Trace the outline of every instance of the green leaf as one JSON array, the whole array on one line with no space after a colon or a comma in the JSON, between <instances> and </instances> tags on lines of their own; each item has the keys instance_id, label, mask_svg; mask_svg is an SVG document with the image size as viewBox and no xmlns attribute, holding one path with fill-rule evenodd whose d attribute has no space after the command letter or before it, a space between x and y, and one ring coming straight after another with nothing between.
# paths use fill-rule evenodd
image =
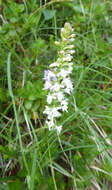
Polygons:
<instances>
[{"instance_id":1,"label":"green leaf","mask_svg":"<svg viewBox=\"0 0 112 190\"><path fill-rule=\"evenodd\" d=\"M32 101L36 100L36 98L37 98L35 93L31 94L30 94L28 98L31 102Z\"/></svg>"},{"instance_id":2,"label":"green leaf","mask_svg":"<svg viewBox=\"0 0 112 190\"><path fill-rule=\"evenodd\" d=\"M9 188L7 186L0 184L0 190L9 190Z\"/></svg>"},{"instance_id":3,"label":"green leaf","mask_svg":"<svg viewBox=\"0 0 112 190\"><path fill-rule=\"evenodd\" d=\"M47 9L43 11L43 12L45 19L45 20L49 20L53 18L55 16L56 10L51 10Z\"/></svg>"},{"instance_id":4,"label":"green leaf","mask_svg":"<svg viewBox=\"0 0 112 190\"><path fill-rule=\"evenodd\" d=\"M19 190L23 190L23 187L21 181L18 179L16 179L16 180L8 184L9 189L12 190L18 189Z\"/></svg>"},{"instance_id":5,"label":"green leaf","mask_svg":"<svg viewBox=\"0 0 112 190\"><path fill-rule=\"evenodd\" d=\"M26 101L25 103L25 107L27 110L31 109L32 103L31 101Z\"/></svg>"}]
</instances>

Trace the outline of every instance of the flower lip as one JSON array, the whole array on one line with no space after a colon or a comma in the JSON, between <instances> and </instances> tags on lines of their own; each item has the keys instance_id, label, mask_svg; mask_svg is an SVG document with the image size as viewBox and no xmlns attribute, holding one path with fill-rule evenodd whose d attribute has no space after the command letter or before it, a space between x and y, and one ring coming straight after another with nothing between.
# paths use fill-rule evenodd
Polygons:
<instances>
[{"instance_id":1,"label":"flower lip","mask_svg":"<svg viewBox=\"0 0 112 190\"><path fill-rule=\"evenodd\" d=\"M48 72L48 70L46 70L45 69L44 74L43 80L47 80Z\"/></svg>"},{"instance_id":2,"label":"flower lip","mask_svg":"<svg viewBox=\"0 0 112 190\"><path fill-rule=\"evenodd\" d=\"M60 125L61 126L56 126L57 132L59 135L62 129L62 126Z\"/></svg>"},{"instance_id":3,"label":"flower lip","mask_svg":"<svg viewBox=\"0 0 112 190\"><path fill-rule=\"evenodd\" d=\"M43 80L50 82L53 81L57 81L57 77L56 76L54 72L53 74L53 72L49 70L45 70L44 72L44 76Z\"/></svg>"},{"instance_id":4,"label":"flower lip","mask_svg":"<svg viewBox=\"0 0 112 190\"><path fill-rule=\"evenodd\" d=\"M58 68L59 64L58 62L55 62L49 65L51 66L48 67L56 67L57 66Z\"/></svg>"}]
</instances>

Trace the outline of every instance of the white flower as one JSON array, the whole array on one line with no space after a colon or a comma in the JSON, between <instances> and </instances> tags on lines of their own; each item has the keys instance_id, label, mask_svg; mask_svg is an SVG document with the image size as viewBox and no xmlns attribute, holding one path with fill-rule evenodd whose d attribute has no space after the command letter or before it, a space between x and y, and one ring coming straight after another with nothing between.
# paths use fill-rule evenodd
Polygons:
<instances>
[{"instance_id":1,"label":"white flower","mask_svg":"<svg viewBox=\"0 0 112 190\"><path fill-rule=\"evenodd\" d=\"M61 108L59 107L55 107L53 108L52 109L52 113L50 117L47 118L50 119L51 119L55 117L57 118L61 116L61 113L57 110Z\"/></svg>"},{"instance_id":2,"label":"white flower","mask_svg":"<svg viewBox=\"0 0 112 190\"><path fill-rule=\"evenodd\" d=\"M48 104L51 104L53 98L50 94L47 96L47 100Z\"/></svg>"},{"instance_id":3,"label":"white flower","mask_svg":"<svg viewBox=\"0 0 112 190\"><path fill-rule=\"evenodd\" d=\"M64 33L65 31L65 29L63 28L61 28L61 32Z\"/></svg>"},{"instance_id":4,"label":"white flower","mask_svg":"<svg viewBox=\"0 0 112 190\"><path fill-rule=\"evenodd\" d=\"M73 41L76 39L72 38L69 40L73 42Z\"/></svg>"},{"instance_id":5,"label":"white flower","mask_svg":"<svg viewBox=\"0 0 112 190\"><path fill-rule=\"evenodd\" d=\"M58 57L57 62L60 62L62 60L59 58Z\"/></svg>"},{"instance_id":6,"label":"white flower","mask_svg":"<svg viewBox=\"0 0 112 190\"><path fill-rule=\"evenodd\" d=\"M70 50L69 52L70 54L74 54L75 52L75 50Z\"/></svg>"},{"instance_id":7,"label":"white flower","mask_svg":"<svg viewBox=\"0 0 112 190\"><path fill-rule=\"evenodd\" d=\"M54 108L50 107L46 106L46 107L43 113L44 113L49 116L47 117L48 119L49 120L54 120L52 119L56 117L57 118L61 116L61 114L58 110L61 108L59 107L52 107Z\"/></svg>"},{"instance_id":8,"label":"white flower","mask_svg":"<svg viewBox=\"0 0 112 190\"><path fill-rule=\"evenodd\" d=\"M64 99L61 103L61 105L68 105L68 103L67 99Z\"/></svg>"},{"instance_id":9,"label":"white flower","mask_svg":"<svg viewBox=\"0 0 112 190\"><path fill-rule=\"evenodd\" d=\"M67 54L63 59L63 61L68 61L68 62L72 60L73 57L69 54Z\"/></svg>"},{"instance_id":10,"label":"white flower","mask_svg":"<svg viewBox=\"0 0 112 190\"><path fill-rule=\"evenodd\" d=\"M49 93L47 96L47 100L48 104L51 104L52 100L57 98L52 94Z\"/></svg>"},{"instance_id":11,"label":"white flower","mask_svg":"<svg viewBox=\"0 0 112 190\"><path fill-rule=\"evenodd\" d=\"M59 102L63 101L61 100L65 98L64 97L63 91L62 93L61 91L57 93L57 97Z\"/></svg>"},{"instance_id":12,"label":"white flower","mask_svg":"<svg viewBox=\"0 0 112 190\"><path fill-rule=\"evenodd\" d=\"M44 72L44 76L43 80L47 80L48 72L48 70L45 70Z\"/></svg>"},{"instance_id":13,"label":"white flower","mask_svg":"<svg viewBox=\"0 0 112 190\"><path fill-rule=\"evenodd\" d=\"M60 63L55 62L49 65L51 66L48 67L56 67L57 66L58 68L59 64Z\"/></svg>"},{"instance_id":14,"label":"white flower","mask_svg":"<svg viewBox=\"0 0 112 190\"><path fill-rule=\"evenodd\" d=\"M77 35L73 34L70 34L72 35L69 37L73 38Z\"/></svg>"},{"instance_id":15,"label":"white flower","mask_svg":"<svg viewBox=\"0 0 112 190\"><path fill-rule=\"evenodd\" d=\"M69 78L65 78L62 82L62 84L64 84L66 88L65 87L64 92L68 93L69 95L70 93L73 89L73 85L70 79Z\"/></svg>"},{"instance_id":16,"label":"white flower","mask_svg":"<svg viewBox=\"0 0 112 190\"><path fill-rule=\"evenodd\" d=\"M71 88L72 85L73 87L71 80L69 78L65 78L62 82L64 84L68 87Z\"/></svg>"},{"instance_id":17,"label":"white flower","mask_svg":"<svg viewBox=\"0 0 112 190\"><path fill-rule=\"evenodd\" d=\"M44 112L42 112L48 115L52 112L51 111L50 107L46 106Z\"/></svg>"},{"instance_id":18,"label":"white flower","mask_svg":"<svg viewBox=\"0 0 112 190\"><path fill-rule=\"evenodd\" d=\"M58 76L62 76L64 79L67 75L68 77L68 71L62 68L61 71L56 75Z\"/></svg>"},{"instance_id":19,"label":"white flower","mask_svg":"<svg viewBox=\"0 0 112 190\"><path fill-rule=\"evenodd\" d=\"M61 44L57 41L55 41L55 44L57 45Z\"/></svg>"},{"instance_id":20,"label":"white flower","mask_svg":"<svg viewBox=\"0 0 112 190\"><path fill-rule=\"evenodd\" d=\"M72 31L74 30L70 24L71 23L67 23L67 21L64 26L64 29L70 32L74 32Z\"/></svg>"},{"instance_id":21,"label":"white flower","mask_svg":"<svg viewBox=\"0 0 112 190\"><path fill-rule=\"evenodd\" d=\"M52 129L54 125L55 127L54 120L49 120L51 121L46 120L46 124L48 125L49 130L53 130Z\"/></svg>"},{"instance_id":22,"label":"white flower","mask_svg":"<svg viewBox=\"0 0 112 190\"><path fill-rule=\"evenodd\" d=\"M44 88L42 89L46 90L51 88L52 84L48 81L46 81L44 85Z\"/></svg>"},{"instance_id":23,"label":"white flower","mask_svg":"<svg viewBox=\"0 0 112 190\"><path fill-rule=\"evenodd\" d=\"M63 41L67 41L69 40L63 37Z\"/></svg>"},{"instance_id":24,"label":"white flower","mask_svg":"<svg viewBox=\"0 0 112 190\"><path fill-rule=\"evenodd\" d=\"M68 107L68 103L66 99L62 101L61 104L62 108L61 106L62 111L66 111L67 112Z\"/></svg>"},{"instance_id":25,"label":"white flower","mask_svg":"<svg viewBox=\"0 0 112 190\"><path fill-rule=\"evenodd\" d=\"M62 126L61 125L59 126L55 126L56 129L58 134L60 134L61 130L62 130Z\"/></svg>"},{"instance_id":26,"label":"white flower","mask_svg":"<svg viewBox=\"0 0 112 190\"><path fill-rule=\"evenodd\" d=\"M61 130L62 130L62 126L61 125L59 126L56 125L53 120L48 121L47 119L46 123L50 131L53 129L56 129L58 134L60 134Z\"/></svg>"},{"instance_id":27,"label":"white flower","mask_svg":"<svg viewBox=\"0 0 112 190\"><path fill-rule=\"evenodd\" d=\"M65 54L65 51L63 50L60 51L61 54Z\"/></svg>"},{"instance_id":28,"label":"white flower","mask_svg":"<svg viewBox=\"0 0 112 190\"><path fill-rule=\"evenodd\" d=\"M63 49L66 49L64 50L69 49L73 49L74 47L74 45L69 45Z\"/></svg>"},{"instance_id":29,"label":"white flower","mask_svg":"<svg viewBox=\"0 0 112 190\"><path fill-rule=\"evenodd\" d=\"M55 83L55 84L51 86L51 91L55 92L56 90L56 92L60 90L61 87L59 83Z\"/></svg>"},{"instance_id":30,"label":"white flower","mask_svg":"<svg viewBox=\"0 0 112 190\"><path fill-rule=\"evenodd\" d=\"M51 81L56 81L57 79L55 73L51 72L53 71L47 70L49 71L45 71L44 80L46 80L50 82Z\"/></svg>"},{"instance_id":31,"label":"white flower","mask_svg":"<svg viewBox=\"0 0 112 190\"><path fill-rule=\"evenodd\" d=\"M69 74L72 73L73 68L71 67L73 66L69 66L68 71Z\"/></svg>"},{"instance_id":32,"label":"white flower","mask_svg":"<svg viewBox=\"0 0 112 190\"><path fill-rule=\"evenodd\" d=\"M67 105L63 105L62 107L62 111L64 111L68 112L68 106Z\"/></svg>"},{"instance_id":33,"label":"white flower","mask_svg":"<svg viewBox=\"0 0 112 190\"><path fill-rule=\"evenodd\" d=\"M65 93L70 94L71 92L70 88L65 88L64 91Z\"/></svg>"}]
</instances>

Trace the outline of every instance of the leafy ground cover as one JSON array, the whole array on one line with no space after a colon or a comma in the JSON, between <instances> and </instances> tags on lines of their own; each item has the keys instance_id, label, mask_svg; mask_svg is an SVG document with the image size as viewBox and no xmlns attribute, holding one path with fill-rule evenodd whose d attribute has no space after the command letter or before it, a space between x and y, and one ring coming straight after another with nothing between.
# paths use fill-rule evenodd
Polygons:
<instances>
[{"instance_id":1,"label":"leafy ground cover","mask_svg":"<svg viewBox=\"0 0 112 190\"><path fill-rule=\"evenodd\" d=\"M112 81L111 77L112 73L112 4L111 0L85 0L63 1L55 0L51 1L25 0L9 0L5 1L1 0L0 3L0 189L3 190L67 190L112 190ZM43 113L46 103L46 93L43 89L44 82L43 80L44 70L48 69L50 64L57 59L57 48L54 41L60 39L60 30L64 25L65 22L69 22L74 29L76 36L74 43L75 49L73 71L71 77L74 85L74 89L69 99L69 112L63 114L61 120L63 127L61 134L59 136L53 131L49 131L45 127L45 123L46 117Z\"/></svg>"}]
</instances>

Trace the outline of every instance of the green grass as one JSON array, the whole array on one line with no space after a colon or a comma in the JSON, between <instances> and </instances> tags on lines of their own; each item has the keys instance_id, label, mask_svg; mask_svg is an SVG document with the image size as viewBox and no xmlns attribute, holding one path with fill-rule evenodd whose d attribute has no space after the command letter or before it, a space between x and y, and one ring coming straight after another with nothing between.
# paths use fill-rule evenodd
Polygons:
<instances>
[{"instance_id":1,"label":"green grass","mask_svg":"<svg viewBox=\"0 0 112 190\"><path fill-rule=\"evenodd\" d=\"M71 190L112 190L112 78L111 80L112 72L112 17L111 13L112 5L111 1L98 0L50 1L46 1L30 0L5 1L1 0L0 3L0 93L0 190ZM74 63L73 72L71 76L74 86L73 92L69 98L69 112L63 114L61 120L63 127L61 134L59 136L53 131L49 132L45 125L45 116L43 113L46 103L46 93L43 89L44 82L43 80L44 70L48 68L50 63L56 60L57 56L57 48L54 42L60 39L60 30L64 25L65 22L70 22L76 34L76 38L74 43L76 52L74 55Z\"/></svg>"}]
</instances>

